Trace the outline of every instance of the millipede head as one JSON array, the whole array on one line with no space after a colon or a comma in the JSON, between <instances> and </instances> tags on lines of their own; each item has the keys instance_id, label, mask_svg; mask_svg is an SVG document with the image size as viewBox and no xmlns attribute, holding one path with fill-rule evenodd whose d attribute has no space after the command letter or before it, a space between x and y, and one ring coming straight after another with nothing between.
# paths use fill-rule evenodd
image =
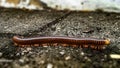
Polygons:
<instances>
[{"instance_id":1,"label":"millipede head","mask_svg":"<svg viewBox=\"0 0 120 68\"><path fill-rule=\"evenodd\" d=\"M106 39L105 41L105 45L109 45L110 43L110 39Z\"/></svg>"}]
</instances>

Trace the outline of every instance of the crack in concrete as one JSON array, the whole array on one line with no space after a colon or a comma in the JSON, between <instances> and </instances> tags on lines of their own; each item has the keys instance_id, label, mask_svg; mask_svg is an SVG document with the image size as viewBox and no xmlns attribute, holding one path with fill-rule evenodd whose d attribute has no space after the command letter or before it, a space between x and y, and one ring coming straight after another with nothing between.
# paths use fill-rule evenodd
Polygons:
<instances>
[{"instance_id":1,"label":"crack in concrete","mask_svg":"<svg viewBox=\"0 0 120 68\"><path fill-rule=\"evenodd\" d=\"M72 13L70 12L66 12L64 15L58 18L53 21L48 23L49 24L46 24L43 26L35 30L28 33L23 34L9 33L0 33L0 38L4 38L4 37L8 38L12 38L14 35L25 36L29 36L37 34L38 32L42 32L46 30L46 29L51 27L51 26L56 24L63 20L64 19ZM31 33L31 34L30 35L30 33Z\"/></svg>"},{"instance_id":2,"label":"crack in concrete","mask_svg":"<svg viewBox=\"0 0 120 68\"><path fill-rule=\"evenodd\" d=\"M42 32L49 28L51 28L51 26L56 24L63 20L64 19L72 13L69 11L67 12L62 16L58 18L53 21L48 23L49 24L46 24L43 26L35 30L25 34L22 36L31 36L35 35L39 32Z\"/></svg>"},{"instance_id":3,"label":"crack in concrete","mask_svg":"<svg viewBox=\"0 0 120 68\"><path fill-rule=\"evenodd\" d=\"M21 36L21 34L11 33L0 33L0 38L4 38L4 37L8 38L12 38L14 35L18 35Z\"/></svg>"}]
</instances>

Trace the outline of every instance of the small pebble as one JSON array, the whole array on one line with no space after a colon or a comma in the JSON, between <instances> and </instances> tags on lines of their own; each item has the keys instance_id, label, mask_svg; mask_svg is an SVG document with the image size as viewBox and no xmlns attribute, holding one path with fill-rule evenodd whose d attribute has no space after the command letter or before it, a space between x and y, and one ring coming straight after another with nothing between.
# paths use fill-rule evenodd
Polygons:
<instances>
[{"instance_id":1,"label":"small pebble","mask_svg":"<svg viewBox=\"0 0 120 68\"><path fill-rule=\"evenodd\" d=\"M33 48L29 47L28 46L27 51L31 51L32 49Z\"/></svg>"},{"instance_id":2,"label":"small pebble","mask_svg":"<svg viewBox=\"0 0 120 68\"><path fill-rule=\"evenodd\" d=\"M43 60L42 60L38 63L43 64L46 62Z\"/></svg>"},{"instance_id":3,"label":"small pebble","mask_svg":"<svg viewBox=\"0 0 120 68\"><path fill-rule=\"evenodd\" d=\"M90 16L88 17L91 19L94 17Z\"/></svg>"},{"instance_id":4,"label":"small pebble","mask_svg":"<svg viewBox=\"0 0 120 68\"><path fill-rule=\"evenodd\" d=\"M105 53L104 58L107 58L107 55Z\"/></svg>"},{"instance_id":5,"label":"small pebble","mask_svg":"<svg viewBox=\"0 0 120 68\"><path fill-rule=\"evenodd\" d=\"M19 59L19 63L22 65L26 62L22 59Z\"/></svg>"},{"instance_id":6,"label":"small pebble","mask_svg":"<svg viewBox=\"0 0 120 68\"><path fill-rule=\"evenodd\" d=\"M64 55L65 53L66 52L63 51L59 52L61 55Z\"/></svg>"},{"instance_id":7,"label":"small pebble","mask_svg":"<svg viewBox=\"0 0 120 68\"><path fill-rule=\"evenodd\" d=\"M20 56L20 53L17 53L16 56Z\"/></svg>"},{"instance_id":8,"label":"small pebble","mask_svg":"<svg viewBox=\"0 0 120 68\"><path fill-rule=\"evenodd\" d=\"M101 59L101 61L105 61L105 59Z\"/></svg>"},{"instance_id":9,"label":"small pebble","mask_svg":"<svg viewBox=\"0 0 120 68\"><path fill-rule=\"evenodd\" d=\"M84 52L81 52L81 55L84 56Z\"/></svg>"},{"instance_id":10,"label":"small pebble","mask_svg":"<svg viewBox=\"0 0 120 68\"><path fill-rule=\"evenodd\" d=\"M13 60L1 59L0 58L0 62L13 62Z\"/></svg>"},{"instance_id":11,"label":"small pebble","mask_svg":"<svg viewBox=\"0 0 120 68\"><path fill-rule=\"evenodd\" d=\"M72 57L68 56L64 58L66 59L64 60L67 60L72 59L70 58Z\"/></svg>"},{"instance_id":12,"label":"small pebble","mask_svg":"<svg viewBox=\"0 0 120 68\"><path fill-rule=\"evenodd\" d=\"M0 57L4 54L0 52Z\"/></svg>"},{"instance_id":13,"label":"small pebble","mask_svg":"<svg viewBox=\"0 0 120 68\"><path fill-rule=\"evenodd\" d=\"M26 53L22 52L21 55L24 55Z\"/></svg>"},{"instance_id":14,"label":"small pebble","mask_svg":"<svg viewBox=\"0 0 120 68\"><path fill-rule=\"evenodd\" d=\"M89 58L85 56L84 59L88 60L87 59Z\"/></svg>"},{"instance_id":15,"label":"small pebble","mask_svg":"<svg viewBox=\"0 0 120 68\"><path fill-rule=\"evenodd\" d=\"M113 59L120 59L120 54L110 54L110 57Z\"/></svg>"},{"instance_id":16,"label":"small pebble","mask_svg":"<svg viewBox=\"0 0 120 68\"><path fill-rule=\"evenodd\" d=\"M26 53L29 51L25 50L22 52Z\"/></svg>"},{"instance_id":17,"label":"small pebble","mask_svg":"<svg viewBox=\"0 0 120 68\"><path fill-rule=\"evenodd\" d=\"M49 52L47 49L45 52Z\"/></svg>"},{"instance_id":18,"label":"small pebble","mask_svg":"<svg viewBox=\"0 0 120 68\"><path fill-rule=\"evenodd\" d=\"M62 29L59 27L57 27L57 31L60 31Z\"/></svg>"},{"instance_id":19,"label":"small pebble","mask_svg":"<svg viewBox=\"0 0 120 68\"><path fill-rule=\"evenodd\" d=\"M53 68L53 65L50 63L48 63L46 68Z\"/></svg>"},{"instance_id":20,"label":"small pebble","mask_svg":"<svg viewBox=\"0 0 120 68\"><path fill-rule=\"evenodd\" d=\"M30 51L29 53L30 55L34 53Z\"/></svg>"},{"instance_id":21,"label":"small pebble","mask_svg":"<svg viewBox=\"0 0 120 68\"><path fill-rule=\"evenodd\" d=\"M28 65L26 65L21 68L30 68L30 66Z\"/></svg>"}]
</instances>

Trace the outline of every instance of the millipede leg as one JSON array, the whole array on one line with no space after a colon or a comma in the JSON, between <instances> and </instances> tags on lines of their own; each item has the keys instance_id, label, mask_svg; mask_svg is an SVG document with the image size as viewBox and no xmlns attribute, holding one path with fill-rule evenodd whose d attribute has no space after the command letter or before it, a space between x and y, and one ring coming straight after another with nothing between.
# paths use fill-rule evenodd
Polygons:
<instances>
[{"instance_id":1,"label":"millipede leg","mask_svg":"<svg viewBox=\"0 0 120 68\"><path fill-rule=\"evenodd\" d=\"M57 46L57 43L54 43L53 45L54 47Z\"/></svg>"},{"instance_id":2,"label":"millipede leg","mask_svg":"<svg viewBox=\"0 0 120 68\"><path fill-rule=\"evenodd\" d=\"M83 47L83 45L79 45L81 46L82 49Z\"/></svg>"},{"instance_id":3,"label":"millipede leg","mask_svg":"<svg viewBox=\"0 0 120 68\"><path fill-rule=\"evenodd\" d=\"M90 46L88 45L84 45L85 48L88 48Z\"/></svg>"},{"instance_id":4,"label":"millipede leg","mask_svg":"<svg viewBox=\"0 0 120 68\"><path fill-rule=\"evenodd\" d=\"M100 46L96 46L95 50L96 48L98 51L99 47Z\"/></svg>"},{"instance_id":5,"label":"millipede leg","mask_svg":"<svg viewBox=\"0 0 120 68\"><path fill-rule=\"evenodd\" d=\"M24 45L27 47L31 47L33 45L31 44L29 45Z\"/></svg>"},{"instance_id":6,"label":"millipede leg","mask_svg":"<svg viewBox=\"0 0 120 68\"><path fill-rule=\"evenodd\" d=\"M71 47L73 45L69 44L68 45L67 47Z\"/></svg>"},{"instance_id":7,"label":"millipede leg","mask_svg":"<svg viewBox=\"0 0 120 68\"><path fill-rule=\"evenodd\" d=\"M52 43L49 43L46 45L51 46L52 46Z\"/></svg>"},{"instance_id":8,"label":"millipede leg","mask_svg":"<svg viewBox=\"0 0 120 68\"><path fill-rule=\"evenodd\" d=\"M36 47L40 45L38 44L34 44L35 47L36 45Z\"/></svg>"},{"instance_id":9,"label":"millipede leg","mask_svg":"<svg viewBox=\"0 0 120 68\"><path fill-rule=\"evenodd\" d=\"M65 44L62 44L62 46L67 47L69 45Z\"/></svg>"},{"instance_id":10,"label":"millipede leg","mask_svg":"<svg viewBox=\"0 0 120 68\"><path fill-rule=\"evenodd\" d=\"M37 44L41 47L43 45L41 44Z\"/></svg>"},{"instance_id":11,"label":"millipede leg","mask_svg":"<svg viewBox=\"0 0 120 68\"><path fill-rule=\"evenodd\" d=\"M103 46L102 45L102 49L105 49L107 47Z\"/></svg>"},{"instance_id":12,"label":"millipede leg","mask_svg":"<svg viewBox=\"0 0 120 68\"><path fill-rule=\"evenodd\" d=\"M49 45L45 44L40 44L44 47L47 47Z\"/></svg>"},{"instance_id":13,"label":"millipede leg","mask_svg":"<svg viewBox=\"0 0 120 68\"><path fill-rule=\"evenodd\" d=\"M94 49L95 49L95 46L93 45L89 46Z\"/></svg>"},{"instance_id":14,"label":"millipede leg","mask_svg":"<svg viewBox=\"0 0 120 68\"><path fill-rule=\"evenodd\" d=\"M13 44L16 46L18 46L18 44L16 43Z\"/></svg>"},{"instance_id":15,"label":"millipede leg","mask_svg":"<svg viewBox=\"0 0 120 68\"><path fill-rule=\"evenodd\" d=\"M79 47L76 45L72 45L72 47L77 48L75 47Z\"/></svg>"},{"instance_id":16,"label":"millipede leg","mask_svg":"<svg viewBox=\"0 0 120 68\"><path fill-rule=\"evenodd\" d=\"M88 45L88 49L91 49L91 45Z\"/></svg>"},{"instance_id":17,"label":"millipede leg","mask_svg":"<svg viewBox=\"0 0 120 68\"><path fill-rule=\"evenodd\" d=\"M21 45L21 47L25 47L25 45Z\"/></svg>"},{"instance_id":18,"label":"millipede leg","mask_svg":"<svg viewBox=\"0 0 120 68\"><path fill-rule=\"evenodd\" d=\"M42 47L42 44L39 44L40 47Z\"/></svg>"}]
</instances>

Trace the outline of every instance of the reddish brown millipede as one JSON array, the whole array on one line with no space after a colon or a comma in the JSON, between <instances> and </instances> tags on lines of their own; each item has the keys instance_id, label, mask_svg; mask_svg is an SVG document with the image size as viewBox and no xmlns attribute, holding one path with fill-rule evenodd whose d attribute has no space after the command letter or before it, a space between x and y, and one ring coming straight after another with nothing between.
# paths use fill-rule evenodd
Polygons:
<instances>
[{"instance_id":1,"label":"reddish brown millipede","mask_svg":"<svg viewBox=\"0 0 120 68\"><path fill-rule=\"evenodd\" d=\"M26 38L22 38L18 36L14 36L12 39L14 43L15 43L19 46L23 46L21 45L26 46L32 46L30 45L36 46L36 44L40 44L51 43L57 43L66 44L70 44L71 46L75 46L75 45L79 47L90 47L96 49L100 49L104 47L105 45L109 45L110 43L111 42L107 39L102 39L88 38L80 38L66 37L38 37Z\"/></svg>"}]
</instances>

